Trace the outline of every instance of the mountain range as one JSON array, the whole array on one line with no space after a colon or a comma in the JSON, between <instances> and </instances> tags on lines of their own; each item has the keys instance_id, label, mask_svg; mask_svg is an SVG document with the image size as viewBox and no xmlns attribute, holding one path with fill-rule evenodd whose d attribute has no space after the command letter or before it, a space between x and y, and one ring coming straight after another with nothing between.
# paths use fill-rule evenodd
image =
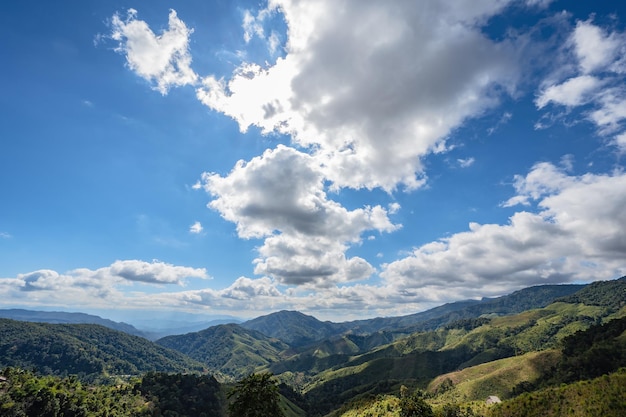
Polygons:
<instances>
[{"instance_id":1,"label":"mountain range","mask_svg":"<svg viewBox=\"0 0 626 417\"><path fill-rule=\"evenodd\" d=\"M290 387L290 404L312 416L326 415L350 403L374 395L398 392L400 386L430 391L445 398L441 390L442 381L455 380L460 390L449 390L448 395L469 400L490 390L513 397L529 387L538 389L540 380L563 381L572 371L564 363L560 352L573 335L626 317L626 277L615 280L583 285L548 285L527 288L499 298L464 301L446 304L427 311L400 317L384 317L340 323L323 321L296 311L281 311L238 324L221 324L179 335L172 335L153 341L130 333L138 329L122 324L120 329L114 329L115 323L94 316L9 310L15 317L40 323L0 319L0 367L15 366L55 375L74 374L87 381L99 381L152 372L210 373L222 383L232 383L252 373L272 372L280 383ZM608 369L623 361L626 367L626 335L616 327L604 348L611 352ZM501 381L498 390L488 385L465 387L456 379L475 379L476 371L486 380ZM589 351L572 350L582 363L594 355ZM72 320L103 320L98 324L67 324ZM453 373L473 369L472 378ZM593 378L596 366L585 375ZM556 369L551 377L546 371Z\"/></svg>"}]
</instances>

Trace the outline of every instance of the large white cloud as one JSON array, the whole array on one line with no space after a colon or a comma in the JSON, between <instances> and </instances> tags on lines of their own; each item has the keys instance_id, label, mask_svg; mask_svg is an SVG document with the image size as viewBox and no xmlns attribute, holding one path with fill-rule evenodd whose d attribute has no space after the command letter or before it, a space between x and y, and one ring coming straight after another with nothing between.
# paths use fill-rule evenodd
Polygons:
<instances>
[{"instance_id":1,"label":"large white cloud","mask_svg":"<svg viewBox=\"0 0 626 417\"><path fill-rule=\"evenodd\" d=\"M513 88L517 74L513 56L506 43L498 44L485 37L479 28L488 17L498 12L505 2L491 1L472 2L472 7L465 7L456 2L429 1L417 2L396 2L393 7L377 1L331 1L297 2L277 0L270 2L269 9L278 9L284 14L288 27L287 55L271 66L245 64L229 79L204 78L204 86L198 89L198 97L205 104L234 118L244 131L251 125L257 125L267 132L274 130L291 134L296 144L312 148L324 170L324 175L337 187L381 187L390 191L399 184L415 189L423 184L423 169L420 158L431 152L443 149L446 136L466 119L477 115L497 102L499 87Z\"/></svg>"},{"instance_id":2,"label":"large white cloud","mask_svg":"<svg viewBox=\"0 0 626 417\"><path fill-rule=\"evenodd\" d=\"M523 211L515 213L507 225L471 223L469 230L419 247L410 256L386 265L381 275L390 285L409 288L419 288L426 285L462 290L477 288L486 293L508 292L514 289L541 283L559 283L613 278L625 274L624 257L626 250L626 215L623 208L626 203L626 174L618 172L608 175L587 174L580 176L570 176L562 169L548 163L539 163L525 176L516 177L515 187L518 194L506 202L505 207L536 202L539 213Z\"/></svg>"},{"instance_id":3,"label":"large white cloud","mask_svg":"<svg viewBox=\"0 0 626 417\"><path fill-rule=\"evenodd\" d=\"M350 211L328 198L324 188L324 176L314 158L309 155L281 145L248 162L240 161L228 176L223 177L214 173L204 173L203 178L204 189L215 197L209 206L220 213L226 220L236 223L239 236L243 238L265 238L264 244L259 248L260 258L256 260L256 273L269 275L284 283L291 284L303 284L330 285L337 282L366 278L375 271L365 260L358 258L346 259L345 252L350 244L360 242L362 233L369 230L390 232L399 228L389 220L387 210L379 206L361 208Z\"/></svg>"}]
</instances>

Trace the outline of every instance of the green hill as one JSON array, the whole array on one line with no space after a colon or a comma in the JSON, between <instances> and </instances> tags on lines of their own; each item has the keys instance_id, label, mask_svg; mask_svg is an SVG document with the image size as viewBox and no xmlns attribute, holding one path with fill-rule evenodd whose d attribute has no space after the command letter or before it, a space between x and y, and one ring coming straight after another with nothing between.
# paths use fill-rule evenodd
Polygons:
<instances>
[{"instance_id":1,"label":"green hill","mask_svg":"<svg viewBox=\"0 0 626 417\"><path fill-rule=\"evenodd\" d=\"M488 396L495 395L502 399L510 397L513 391L524 386L537 384L545 374L546 370L555 366L561 358L561 353L557 350L547 350L539 352L533 352L522 355L489 362L438 376L429 383L427 390L433 397L432 403L440 405L451 403L455 404L476 401L484 401Z\"/></svg>"},{"instance_id":2,"label":"green hill","mask_svg":"<svg viewBox=\"0 0 626 417\"><path fill-rule=\"evenodd\" d=\"M137 375L151 371L175 372L202 371L202 365L177 352L157 345L145 339L98 325L88 324L56 324L23 322L7 319L0 319L0 367L19 367L25 369L35 369L42 374L63 375L78 375L85 379L92 380L107 376L124 375Z\"/></svg>"},{"instance_id":3,"label":"green hill","mask_svg":"<svg viewBox=\"0 0 626 417\"><path fill-rule=\"evenodd\" d=\"M523 394L513 399L506 401L491 408L487 417L556 417L560 416L577 417L622 417L626 415L626 370L590 380L580 381L566 385Z\"/></svg>"},{"instance_id":4,"label":"green hill","mask_svg":"<svg viewBox=\"0 0 626 417\"><path fill-rule=\"evenodd\" d=\"M211 327L202 331L190 333L183 335L169 336L156 341L160 345L178 351L200 362L221 379L227 381L234 381L282 359L281 352L290 348L284 342L265 336L259 332L245 329L238 325L232 324L225 324Z\"/></svg>"}]
</instances>

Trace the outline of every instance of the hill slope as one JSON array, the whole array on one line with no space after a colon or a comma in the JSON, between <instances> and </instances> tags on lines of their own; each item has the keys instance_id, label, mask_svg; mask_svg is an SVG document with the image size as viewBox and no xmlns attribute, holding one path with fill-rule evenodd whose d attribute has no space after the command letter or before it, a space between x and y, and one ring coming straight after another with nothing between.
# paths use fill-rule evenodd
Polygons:
<instances>
[{"instance_id":1,"label":"hill slope","mask_svg":"<svg viewBox=\"0 0 626 417\"><path fill-rule=\"evenodd\" d=\"M202 331L183 335L169 336L156 341L159 345L176 350L202 363L213 373L224 380L233 380L242 378L262 367L266 366L281 359L280 353L290 347L284 342L267 337L257 331L245 329L239 325L229 324L211 327Z\"/></svg>"},{"instance_id":2,"label":"hill slope","mask_svg":"<svg viewBox=\"0 0 626 417\"><path fill-rule=\"evenodd\" d=\"M560 416L577 417L623 417L626 413L626 372L622 371L588 381L582 381L562 386L524 394L511 400L505 401L489 410L488 417L556 417Z\"/></svg>"},{"instance_id":3,"label":"hill slope","mask_svg":"<svg viewBox=\"0 0 626 417\"><path fill-rule=\"evenodd\" d=\"M23 322L7 319L0 319L0 367L12 366L28 369L35 368L44 374L63 375L75 374L89 380L97 379L102 376L125 375L136 375L151 371L175 372L196 371L202 370L202 365L177 352L157 345L143 338L110 329L103 326L91 324L56 324Z\"/></svg>"}]
</instances>

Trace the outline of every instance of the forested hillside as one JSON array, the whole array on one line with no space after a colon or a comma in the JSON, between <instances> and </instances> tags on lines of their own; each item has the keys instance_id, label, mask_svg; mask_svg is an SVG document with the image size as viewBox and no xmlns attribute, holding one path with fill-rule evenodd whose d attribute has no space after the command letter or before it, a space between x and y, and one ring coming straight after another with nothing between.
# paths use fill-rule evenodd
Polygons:
<instances>
[{"instance_id":1,"label":"forested hillside","mask_svg":"<svg viewBox=\"0 0 626 417\"><path fill-rule=\"evenodd\" d=\"M151 371L173 372L198 371L203 370L203 365L178 352L157 345L145 339L98 325L86 324L56 324L23 322L0 318L0 367L11 366L26 369L34 369L43 374L66 376L77 375L84 380L94 380L121 375L137 375Z\"/></svg>"},{"instance_id":2,"label":"forested hillside","mask_svg":"<svg viewBox=\"0 0 626 417\"><path fill-rule=\"evenodd\" d=\"M289 349L289 345L277 339L271 339L253 330L248 330L234 324L215 326L205 330L178 336L169 336L156 341L159 345L176 350L203 364L209 371L219 376L224 380L232 381L243 377L281 359L281 352Z\"/></svg>"}]
</instances>

